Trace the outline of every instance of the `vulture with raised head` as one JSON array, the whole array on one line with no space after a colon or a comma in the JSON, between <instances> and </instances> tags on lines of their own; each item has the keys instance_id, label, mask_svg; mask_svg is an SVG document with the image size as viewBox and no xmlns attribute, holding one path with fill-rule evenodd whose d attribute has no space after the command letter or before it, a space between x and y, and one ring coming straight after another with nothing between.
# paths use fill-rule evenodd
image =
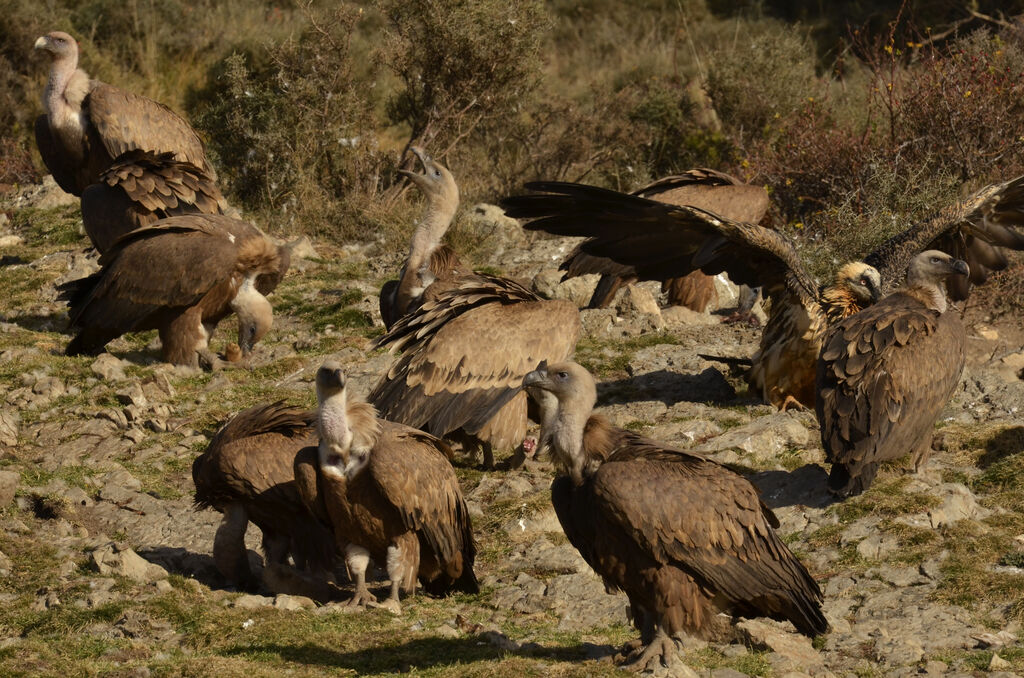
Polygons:
<instances>
[{"instance_id":1,"label":"vulture with raised head","mask_svg":"<svg viewBox=\"0 0 1024 678\"><path fill-rule=\"evenodd\" d=\"M425 218L415 232L402 279L396 287L400 319L375 343L403 353L373 389L368 398L384 419L399 422L463 444L466 448L482 448L484 466L493 467L495 450L512 450L523 440L527 429L527 399L520 389L522 377L542 360L559 361L572 355L580 332L579 310L568 300L546 300L512 280L486 274L464 273L451 269L436 277L426 264L452 218L459 194L449 171L414 148L425 172L414 183L429 194L435 179L447 187L441 192L446 195L444 212L428 209L428 216L442 214L444 219Z\"/></svg>"},{"instance_id":2,"label":"vulture with raised head","mask_svg":"<svg viewBox=\"0 0 1024 678\"><path fill-rule=\"evenodd\" d=\"M264 571L264 580L293 580L284 570L290 555L295 567L320 578L318 594L311 597L323 600L328 597L327 579L333 570L336 551L334 537L325 516L313 515L296 488L293 468L296 455L302 448L317 444L316 412L279 402L250 408L236 415L221 428L192 466L196 509L213 508L224 515L213 544L213 557L219 571L233 585L249 590L256 590L259 584L252 575L247 558L244 537L249 521L262 530L262 543L267 566Z\"/></svg>"},{"instance_id":3,"label":"vulture with raised head","mask_svg":"<svg viewBox=\"0 0 1024 678\"><path fill-rule=\"evenodd\" d=\"M390 594L383 606L398 613L400 591L414 593L417 578L429 594L444 595L457 590L475 594L479 589L473 569L475 551L470 516L448 457L450 451L441 440L424 432L378 418L373 406L348 394L341 366L328 360L316 374L319 445L302 450L295 460L295 479L304 500L312 510L325 512L332 525L338 547L344 550L347 566L357 588L349 605L359 606L376 601L365 585L365 572L370 558L387 569L391 585Z\"/></svg>"},{"instance_id":4,"label":"vulture with raised head","mask_svg":"<svg viewBox=\"0 0 1024 678\"><path fill-rule=\"evenodd\" d=\"M187 215L166 218L122 236L99 260L102 268L96 274L61 285L61 298L69 302L70 326L79 331L66 348L66 355L99 354L110 341L128 332L158 329L165 362L193 366L216 361L209 352L209 341L219 321L234 312L238 319L238 345L245 356L272 326L272 306L265 296L274 289L288 268L289 249L275 245L251 224L221 215Z\"/></svg>"},{"instance_id":5,"label":"vulture with raised head","mask_svg":"<svg viewBox=\"0 0 1024 678\"><path fill-rule=\"evenodd\" d=\"M161 153L134 149L120 155L107 170L100 174L97 182L89 186L81 194L81 209L84 228L94 246L101 254L109 250L119 237L137 228L151 224L166 217L188 214L223 214L226 203L214 180L201 169L189 162L176 160L172 152Z\"/></svg>"},{"instance_id":6,"label":"vulture with raised head","mask_svg":"<svg viewBox=\"0 0 1024 678\"><path fill-rule=\"evenodd\" d=\"M696 168L677 175L665 177L635 191L630 194L673 205L692 205L736 221L759 223L770 205L768 193L763 187L746 184L729 174L706 168ZM607 258L588 254L578 245L565 259L560 268L566 271L565 278L598 272L601 276L587 308L603 308L608 306L621 286L635 282L638 278L634 267L618 263ZM663 289L670 304L683 306L702 313L716 297L713 278L699 271L693 271L685 276L661 280Z\"/></svg>"},{"instance_id":7,"label":"vulture with raised head","mask_svg":"<svg viewBox=\"0 0 1024 678\"><path fill-rule=\"evenodd\" d=\"M49 76L42 100L45 114L37 118L35 125L36 142L44 162L61 189L80 197L85 188L98 181L100 176L122 153L134 149L173 153L176 159L194 164L215 181L216 175L207 159L202 141L187 122L165 106L152 100L91 79L78 65L78 43L67 33L56 31L38 38L34 48L48 54L51 60Z\"/></svg>"},{"instance_id":8,"label":"vulture with raised head","mask_svg":"<svg viewBox=\"0 0 1024 678\"><path fill-rule=\"evenodd\" d=\"M568 362L541 366L524 377L524 388L545 390L555 396L545 407L557 407L555 414L545 413L539 446L549 448L557 471L552 487L552 503L567 537L604 581L607 590L623 590L629 598L634 624L641 633L639 644L631 643L626 667L635 670L652 669L676 652L676 642L683 633L706 634L717 611L748 617L762 616L791 621L799 632L812 637L829 630L820 608L822 595L818 585L773 529L780 525L773 512L761 502L757 491L748 480L715 462L698 455L673 449L617 427L592 412L597 398L594 378L579 364Z\"/></svg>"},{"instance_id":9,"label":"vulture with raised head","mask_svg":"<svg viewBox=\"0 0 1024 678\"><path fill-rule=\"evenodd\" d=\"M417 223L412 236L409 253L397 280L388 281L383 285L379 299L381 316L386 328L390 329L399 319L422 302L427 289L437 282L443 283L432 288L432 294L439 292L444 282L465 273L453 249L441 241L456 213L459 203L459 191L456 181L448 169L431 158L423 149L414 146L409 148L421 165L422 172L402 169L400 173L411 181L423 194L426 199L425 213Z\"/></svg>"},{"instance_id":10,"label":"vulture with raised head","mask_svg":"<svg viewBox=\"0 0 1024 678\"><path fill-rule=\"evenodd\" d=\"M930 452L934 422L957 387L965 362L965 329L957 311L948 309L943 283L955 290L969 274L968 264L936 249L917 254L908 267L905 286L871 307L838 323L823 347L818 363L819 396L816 407L826 459L832 466L828 482L830 490L841 497L858 494L870 487L880 463L911 454L915 469L920 469Z\"/></svg>"},{"instance_id":11,"label":"vulture with raised head","mask_svg":"<svg viewBox=\"0 0 1024 678\"><path fill-rule=\"evenodd\" d=\"M1007 262L999 248L1024 249L1024 235L1013 229L1024 220L1024 176L985 188L888 241L863 261L843 264L831 284L820 288L803 267L793 243L783 235L758 225L735 221L692 206L674 206L595 187L561 182L535 182L525 187L546 193L506 198L502 203L510 217L533 219L523 227L566 236L588 236L583 251L634 267L641 279L662 279L698 270L713 275L724 271L737 283L762 287L771 304L770 314L747 377L752 389L767 402L783 408L796 404L811 407L815 401L815 364L830 325L878 300L884 287L901 278L911 257L922 250L947 245L966 250L965 259L981 264L971 277L976 283L985 280L985 269L1002 269Z\"/></svg>"}]
</instances>

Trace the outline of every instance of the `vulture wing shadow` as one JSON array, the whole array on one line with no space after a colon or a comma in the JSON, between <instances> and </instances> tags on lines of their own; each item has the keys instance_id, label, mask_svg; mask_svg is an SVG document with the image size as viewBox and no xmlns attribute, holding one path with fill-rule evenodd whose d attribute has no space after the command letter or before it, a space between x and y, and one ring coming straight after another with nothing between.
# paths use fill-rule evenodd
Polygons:
<instances>
[{"instance_id":1,"label":"vulture wing shadow","mask_svg":"<svg viewBox=\"0 0 1024 678\"><path fill-rule=\"evenodd\" d=\"M696 402L732 402L736 396L735 390L717 368L709 367L696 374L685 374L664 369L646 373L614 381L605 381L598 384L598 401L600 405L650 400L659 400L669 406L681 401Z\"/></svg>"},{"instance_id":2,"label":"vulture wing shadow","mask_svg":"<svg viewBox=\"0 0 1024 678\"><path fill-rule=\"evenodd\" d=\"M827 489L828 472L819 464L807 464L792 471L769 470L745 475L761 493L761 500L771 509L800 505L816 508L823 508L836 502L837 498Z\"/></svg>"}]
</instances>

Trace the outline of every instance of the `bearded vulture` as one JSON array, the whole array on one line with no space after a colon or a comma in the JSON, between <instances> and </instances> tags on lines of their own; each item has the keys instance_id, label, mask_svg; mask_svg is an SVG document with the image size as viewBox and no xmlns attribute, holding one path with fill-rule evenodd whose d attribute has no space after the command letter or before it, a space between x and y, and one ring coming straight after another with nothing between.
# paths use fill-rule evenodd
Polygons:
<instances>
[{"instance_id":1,"label":"bearded vulture","mask_svg":"<svg viewBox=\"0 0 1024 678\"><path fill-rule=\"evenodd\" d=\"M317 444L316 412L276 402L251 408L239 413L221 428L192 466L196 509L213 508L224 515L213 544L213 557L219 571L233 585L249 590L257 589L258 585L249 568L244 539L249 521L262 530L262 543L267 565L264 571L265 581L278 571L277 577L285 577L283 570L290 555L296 568L316 576L323 581L322 593L312 597L326 599L326 581L333 569L335 554L334 537L325 516L311 514L295 486L293 469L296 454L305 447Z\"/></svg>"},{"instance_id":2,"label":"bearded vulture","mask_svg":"<svg viewBox=\"0 0 1024 678\"><path fill-rule=\"evenodd\" d=\"M862 261L843 264L831 284L821 289L803 267L793 243L783 235L766 228L725 218L693 206L674 206L595 187L561 182L536 182L525 187L546 193L506 198L502 203L510 217L533 219L523 227L566 236L589 236L583 251L634 267L641 279L663 279L700 269L708 274L726 272L735 283L762 287L771 304L770 314L747 377L752 390L764 400L784 409L791 405L812 406L815 401L815 363L830 325L879 300L883 290L901 278L911 257L922 250L946 245L966 250L965 258L994 270L1006 266L1006 260L998 247L1024 249L1024 235L1012 229L1024 218L1024 176L983 189L890 240ZM976 283L985 280L984 268L971 272Z\"/></svg>"},{"instance_id":3,"label":"bearded vulture","mask_svg":"<svg viewBox=\"0 0 1024 678\"><path fill-rule=\"evenodd\" d=\"M219 321L233 312L238 318L238 345L245 356L272 326L272 307L265 295L271 293L287 269L289 258L287 247L278 247L251 224L221 215L186 215L166 218L122 236L100 259L101 270L91 276L62 285L60 298L69 301L70 326L79 330L66 349L66 355L94 355L102 352L108 342L128 332L158 329L162 345L162 358L169 363L192 366L217 362L210 353L208 343Z\"/></svg>"},{"instance_id":4,"label":"bearded vulture","mask_svg":"<svg viewBox=\"0 0 1024 678\"><path fill-rule=\"evenodd\" d=\"M79 197L124 152L134 149L173 153L175 158L196 165L213 181L217 177L206 157L202 141L187 122L165 106L152 100L91 79L78 65L79 50L77 42L67 33L55 31L37 39L34 48L46 53L51 59L49 77L43 96L44 115L38 117L35 124L36 141L44 162L62 189Z\"/></svg>"},{"instance_id":5,"label":"bearded vulture","mask_svg":"<svg viewBox=\"0 0 1024 678\"><path fill-rule=\"evenodd\" d=\"M295 480L305 503L314 511L328 515L339 548L344 550L350 576L355 580L355 593L349 604L355 607L377 602L366 587L365 572L370 558L386 568L391 582L390 596L382 606L399 613L399 591L414 592L417 578L430 594L443 595L456 590L475 594L479 589L473 569L475 551L470 518L453 469L447 458L451 452L441 440L424 432L377 418L374 407L348 394L344 375L339 365L328 360L316 373L319 446L304 448L295 459Z\"/></svg>"},{"instance_id":6,"label":"bearded vulture","mask_svg":"<svg viewBox=\"0 0 1024 678\"><path fill-rule=\"evenodd\" d=\"M692 205L737 221L759 223L769 207L769 196L764 188L743 183L738 179L725 173L705 168L696 168L678 175L662 178L630 194L673 205ZM578 245L565 259L560 268L566 271L565 278L591 273L602 274L587 308L600 308L607 307L623 284L629 284L638 280L635 268L617 263L607 258L589 255ZM666 295L670 304L683 306L702 313L716 297L713 279L700 271L694 271L684 276L662 280L662 290Z\"/></svg>"},{"instance_id":7,"label":"bearded vulture","mask_svg":"<svg viewBox=\"0 0 1024 678\"><path fill-rule=\"evenodd\" d=\"M166 217L185 214L222 214L226 203L214 180L202 170L189 162L176 160L173 153L159 153L134 149L121 154L107 170L100 174L97 182L89 186L81 194L81 209L84 228L95 248L103 255L121 235Z\"/></svg>"},{"instance_id":8,"label":"bearded vulture","mask_svg":"<svg viewBox=\"0 0 1024 678\"><path fill-rule=\"evenodd\" d=\"M423 166L423 175L407 173L432 201L443 194L444 210L431 208L413 235L410 253L394 295L400 319L375 343L403 353L371 391L368 399L386 420L399 422L460 443L467 448L482 448L484 466L493 467L495 450L512 450L523 440L527 429L527 398L520 388L522 377L542 360L566 360L574 351L581 327L577 307L568 300L546 300L512 280L484 274L464 273L451 266L437 276L427 265L454 213L459 193L450 172L417 149L413 149Z\"/></svg>"},{"instance_id":9,"label":"bearded vulture","mask_svg":"<svg viewBox=\"0 0 1024 678\"><path fill-rule=\"evenodd\" d=\"M746 617L764 616L792 622L798 631L810 637L827 632L828 624L820 609L822 594L816 582L775 532L780 523L748 480L715 462L695 454L674 449L614 426L592 411L597 398L594 378L579 364L568 362L541 366L524 377L524 388L547 391L555 397L545 407L556 407L554 416L544 412L540 446L549 449L558 474L552 485L552 504L568 539L603 580L608 591L623 590L629 598L633 622L641 633L640 642L628 644L627 669L651 670L676 652L676 643L683 633L705 634L718 611Z\"/></svg>"},{"instance_id":10,"label":"bearded vulture","mask_svg":"<svg viewBox=\"0 0 1024 678\"><path fill-rule=\"evenodd\" d=\"M829 490L842 497L864 492L871 484L880 463L911 454L915 468L920 469L930 452L934 422L958 385L965 361L965 329L957 311L948 309L942 282L954 282L948 288L955 289L970 274L966 263L938 250L930 250L917 255L908 266L905 286L864 311L838 323L823 348L818 364L819 397L816 406L826 460L832 464L829 480Z\"/></svg>"}]
</instances>

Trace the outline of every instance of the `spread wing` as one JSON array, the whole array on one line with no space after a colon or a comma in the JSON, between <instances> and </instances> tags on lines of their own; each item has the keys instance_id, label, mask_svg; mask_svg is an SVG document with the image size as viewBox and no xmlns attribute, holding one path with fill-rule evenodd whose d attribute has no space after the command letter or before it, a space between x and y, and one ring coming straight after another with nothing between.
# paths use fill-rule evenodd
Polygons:
<instances>
[{"instance_id":1,"label":"spread wing","mask_svg":"<svg viewBox=\"0 0 1024 678\"><path fill-rule=\"evenodd\" d=\"M747 480L707 459L666 448L628 432L624 446L599 468L593 479L593 488L602 516L630 534L658 562L675 564L740 608L759 614L781 614L792 620L799 630L813 634L823 632L828 626L819 608L822 595L815 581L772 529L779 524L770 510L761 503L756 491Z\"/></svg>"},{"instance_id":2,"label":"spread wing","mask_svg":"<svg viewBox=\"0 0 1024 678\"><path fill-rule=\"evenodd\" d=\"M166 106L150 99L104 83L95 82L82 107L88 109L89 118L111 158L116 158L126 151L137 149L174 153L176 158L196 165L215 180L217 175L207 160L202 142L196 133L186 121Z\"/></svg>"},{"instance_id":3,"label":"spread wing","mask_svg":"<svg viewBox=\"0 0 1024 678\"><path fill-rule=\"evenodd\" d=\"M506 198L502 203L508 216L533 220L523 225L530 230L543 230L562 236L590 236L581 246L583 251L634 267L639 278L659 280L681 276L698 269L711 276L725 271L735 283L763 287L769 295L793 294L804 305L812 305L817 297L817 285L803 267L792 243L781 234L754 224L735 221L692 206L676 206L595 187L561 182L535 182L525 187L547 193Z\"/></svg>"},{"instance_id":4,"label":"spread wing","mask_svg":"<svg viewBox=\"0 0 1024 678\"><path fill-rule=\"evenodd\" d=\"M368 396L382 417L442 435L460 428L475 434L519 392L522 378L542 360L560 361L572 354L580 331L579 312L570 301L544 300L512 280L477 274L461 278L457 283L400 320L376 344L404 352Z\"/></svg>"},{"instance_id":5,"label":"spread wing","mask_svg":"<svg viewBox=\"0 0 1024 678\"><path fill-rule=\"evenodd\" d=\"M955 313L940 314L907 295L898 292L839 323L823 347L817 366L819 395L816 406L827 460L834 463L857 465L898 458L915 449L954 390L964 364L964 329Z\"/></svg>"},{"instance_id":6,"label":"spread wing","mask_svg":"<svg viewBox=\"0 0 1024 678\"><path fill-rule=\"evenodd\" d=\"M1006 182L985 187L966 199L943 209L931 218L915 225L891 238L863 260L878 269L885 285L890 288L902 284L908 264L916 254L929 249L939 249L966 261L970 268L969 282L958 277L948 287L950 295L954 300L967 299L969 283L982 284L987 279L989 271L1005 269L1008 262L1002 248L1024 250L1024 234L1017 229L1024 224L1024 175Z\"/></svg>"}]
</instances>

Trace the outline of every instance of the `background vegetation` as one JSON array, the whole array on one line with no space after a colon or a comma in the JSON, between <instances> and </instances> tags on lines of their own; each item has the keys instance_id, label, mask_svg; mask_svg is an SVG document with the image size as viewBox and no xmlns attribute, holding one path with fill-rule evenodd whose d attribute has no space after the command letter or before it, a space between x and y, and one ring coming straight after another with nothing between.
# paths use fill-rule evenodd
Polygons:
<instances>
[{"instance_id":1,"label":"background vegetation","mask_svg":"<svg viewBox=\"0 0 1024 678\"><path fill-rule=\"evenodd\" d=\"M343 242L358 239L395 247L406 237L412 216L396 172L410 143L422 144L454 170L467 203L500 198L530 179L569 179L629 190L658 176L705 164L769 187L775 199L769 222L799 238L820 274L831 268L838 253L863 252L897 229L967 191L1024 172L1024 27L1014 16L1024 11L1024 2L727 3L716 0L511 0L376 0L372 2L114 0L1 0L0 11L0 183L32 182L43 170L30 135L47 69L30 46L46 30L65 29L81 41L83 67L94 77L146 94L184 113L203 134L232 200L273 233L308 232Z\"/></svg>"}]
</instances>

